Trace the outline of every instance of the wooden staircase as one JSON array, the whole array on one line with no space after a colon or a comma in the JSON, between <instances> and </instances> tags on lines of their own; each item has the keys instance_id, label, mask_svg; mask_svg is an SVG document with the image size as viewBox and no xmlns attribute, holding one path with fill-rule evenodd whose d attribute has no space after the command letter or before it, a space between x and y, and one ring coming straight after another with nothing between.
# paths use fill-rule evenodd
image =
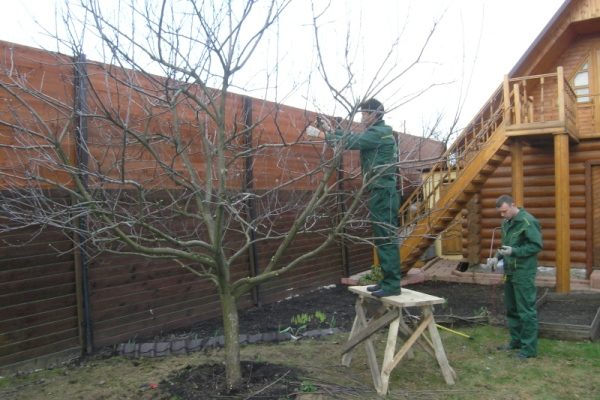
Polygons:
<instances>
[{"instance_id":1,"label":"wooden staircase","mask_svg":"<svg viewBox=\"0 0 600 400\"><path fill-rule=\"evenodd\" d=\"M510 152L510 148L506 143L508 138L503 121L502 95L498 90L497 96L492 96L489 107L482 110L474 121L452 145L424 178L422 183L399 208L401 246L400 250L402 269L405 272L412 268L424 252L449 225L461 211L474 194L479 192L481 186Z\"/></svg>"}]
</instances>

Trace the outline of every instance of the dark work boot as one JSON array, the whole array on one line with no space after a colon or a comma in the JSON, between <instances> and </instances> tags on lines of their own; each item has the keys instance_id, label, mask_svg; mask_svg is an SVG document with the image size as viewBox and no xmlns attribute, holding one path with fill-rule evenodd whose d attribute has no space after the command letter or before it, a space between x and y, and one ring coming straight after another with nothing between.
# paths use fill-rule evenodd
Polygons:
<instances>
[{"instance_id":1,"label":"dark work boot","mask_svg":"<svg viewBox=\"0 0 600 400\"><path fill-rule=\"evenodd\" d=\"M379 284L374 284L376 285L371 285L366 288L368 292L372 292L379 291L381 288Z\"/></svg>"},{"instance_id":2,"label":"dark work boot","mask_svg":"<svg viewBox=\"0 0 600 400\"><path fill-rule=\"evenodd\" d=\"M378 298L385 297L394 296L402 294L400 289L391 291L380 289L380 290L372 292L371 294L376 297L380 297Z\"/></svg>"}]
</instances>

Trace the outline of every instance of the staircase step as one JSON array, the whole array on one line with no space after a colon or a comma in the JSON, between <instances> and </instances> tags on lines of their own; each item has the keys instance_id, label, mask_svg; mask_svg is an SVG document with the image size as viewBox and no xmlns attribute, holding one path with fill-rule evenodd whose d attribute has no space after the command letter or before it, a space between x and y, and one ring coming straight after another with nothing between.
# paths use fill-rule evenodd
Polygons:
<instances>
[{"instance_id":1,"label":"staircase step","mask_svg":"<svg viewBox=\"0 0 600 400\"><path fill-rule=\"evenodd\" d=\"M473 194L478 193L480 189L479 186L481 185L477 185L473 183L470 183L464 190L463 188L463 193L466 194Z\"/></svg>"},{"instance_id":2,"label":"staircase step","mask_svg":"<svg viewBox=\"0 0 600 400\"><path fill-rule=\"evenodd\" d=\"M486 177L494 172L497 168L497 166L495 165L487 164L481 168L479 172L480 174L480 176L484 176Z\"/></svg>"},{"instance_id":3,"label":"staircase step","mask_svg":"<svg viewBox=\"0 0 600 400\"><path fill-rule=\"evenodd\" d=\"M431 244L431 239L422 239L419 243L417 247L420 249L424 249L428 248Z\"/></svg>"},{"instance_id":4,"label":"staircase step","mask_svg":"<svg viewBox=\"0 0 600 400\"><path fill-rule=\"evenodd\" d=\"M508 154L511 152L511 149L510 145L504 144L502 144L499 148L497 152L497 153Z\"/></svg>"},{"instance_id":5,"label":"staircase step","mask_svg":"<svg viewBox=\"0 0 600 400\"><path fill-rule=\"evenodd\" d=\"M439 223L440 224L435 224L432 228L433 232L436 234L438 234L443 231L447 228L447 224Z\"/></svg>"},{"instance_id":6,"label":"staircase step","mask_svg":"<svg viewBox=\"0 0 600 400\"><path fill-rule=\"evenodd\" d=\"M506 156L507 155L495 153L488 161L488 164L497 165L502 163L506 157Z\"/></svg>"},{"instance_id":7,"label":"staircase step","mask_svg":"<svg viewBox=\"0 0 600 400\"><path fill-rule=\"evenodd\" d=\"M484 182L485 178L481 174L474 178L473 177L472 183L479 186L480 185Z\"/></svg>"}]
</instances>

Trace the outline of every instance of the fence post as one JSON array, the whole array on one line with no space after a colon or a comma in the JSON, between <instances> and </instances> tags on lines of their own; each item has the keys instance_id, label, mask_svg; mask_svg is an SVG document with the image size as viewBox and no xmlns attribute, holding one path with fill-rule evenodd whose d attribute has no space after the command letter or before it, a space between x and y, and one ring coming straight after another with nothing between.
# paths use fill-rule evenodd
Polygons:
<instances>
[{"instance_id":1,"label":"fence post","mask_svg":"<svg viewBox=\"0 0 600 400\"><path fill-rule=\"evenodd\" d=\"M245 157L245 169L244 176L242 180L242 192L253 192L253 158L251 150L253 145L253 132L252 99L247 96L243 96L243 103L244 127L244 148L249 151ZM251 243L248 249L248 259L250 276L256 276L259 274L258 265L258 261L256 243L256 231L251 227L250 236ZM245 203L246 212L251 224L256 216L255 201L252 196L247 196ZM252 299L255 306L260 305L260 287L255 285L252 289Z\"/></svg>"},{"instance_id":2,"label":"fence post","mask_svg":"<svg viewBox=\"0 0 600 400\"><path fill-rule=\"evenodd\" d=\"M88 261L86 247L87 220L85 212L81 212L77 218L77 228L74 237L76 246L75 253L76 282L78 315L80 319L80 338L81 336L81 324L83 324L83 349L87 354L91 354L93 350L93 336L89 290ZM87 145L88 133L87 117L88 113L87 94L87 78L86 55L81 53L76 56L74 64L74 111L75 141L76 149L75 153L79 177L85 188L87 189L89 150Z\"/></svg>"}]
</instances>

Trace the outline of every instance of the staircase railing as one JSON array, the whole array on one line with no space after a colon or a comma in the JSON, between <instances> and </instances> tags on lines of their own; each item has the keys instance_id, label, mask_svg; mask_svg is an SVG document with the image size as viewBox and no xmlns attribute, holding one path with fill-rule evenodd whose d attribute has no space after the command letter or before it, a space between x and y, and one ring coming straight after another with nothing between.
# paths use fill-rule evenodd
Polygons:
<instances>
[{"instance_id":1,"label":"staircase railing","mask_svg":"<svg viewBox=\"0 0 600 400\"><path fill-rule=\"evenodd\" d=\"M469 162L479 151L496 129L502 123L503 113L503 89L501 85L486 104L441 158L431 169L423 179L422 183L406 200L399 209L400 225L405 227L421 216L425 215L427 210L434 206L443 185L453 182L464 170L468 166Z\"/></svg>"},{"instance_id":2,"label":"staircase railing","mask_svg":"<svg viewBox=\"0 0 600 400\"><path fill-rule=\"evenodd\" d=\"M505 77L504 81L451 146L425 176L421 184L406 200L399 209L399 219L404 235L408 235L415 220L430 215L442 192L443 186L457 180L473 158L485 145L488 140L501 124L514 135L550 133L556 128L565 129L572 136L577 138L577 99L574 91L564 76L563 68L559 66L556 72L552 73L512 78Z\"/></svg>"}]
</instances>

